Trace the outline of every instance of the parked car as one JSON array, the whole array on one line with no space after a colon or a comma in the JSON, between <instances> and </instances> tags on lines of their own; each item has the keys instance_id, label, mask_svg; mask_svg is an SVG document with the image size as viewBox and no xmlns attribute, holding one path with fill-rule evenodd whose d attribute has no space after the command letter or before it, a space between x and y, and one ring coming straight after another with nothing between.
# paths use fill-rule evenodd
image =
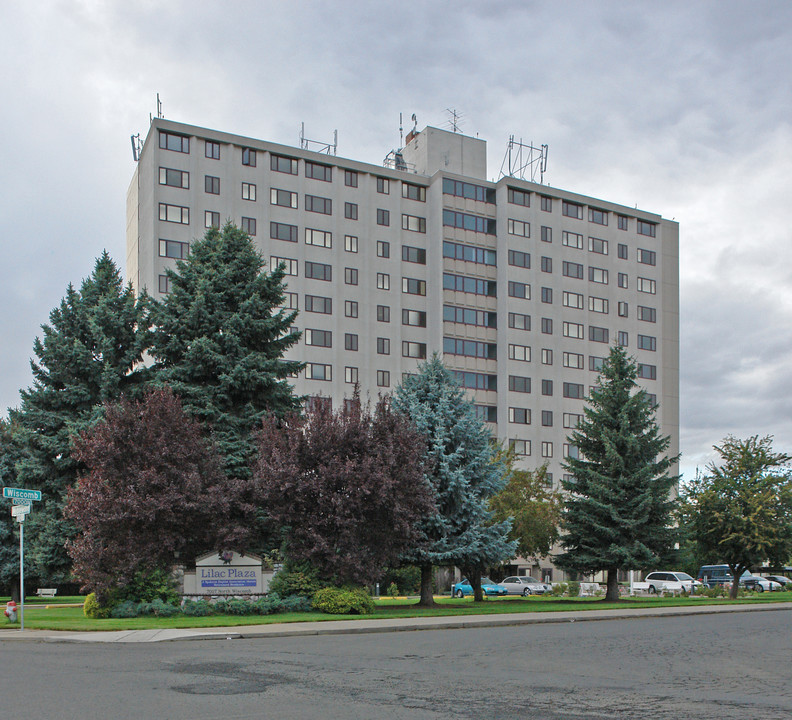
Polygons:
<instances>
[{"instance_id":1,"label":"parked car","mask_svg":"<svg viewBox=\"0 0 792 720\"><path fill-rule=\"evenodd\" d=\"M781 590L783 586L779 583L767 578L752 575L746 571L740 578L739 582L742 587L759 592Z\"/></svg>"},{"instance_id":2,"label":"parked car","mask_svg":"<svg viewBox=\"0 0 792 720\"><path fill-rule=\"evenodd\" d=\"M703 588L703 583L695 579L686 573L677 571L656 571L648 574L644 580L645 582L649 583L648 592L655 594L661 592L665 589L671 589L676 590L679 585L688 593L695 592L697 588Z\"/></svg>"},{"instance_id":3,"label":"parked car","mask_svg":"<svg viewBox=\"0 0 792 720\"><path fill-rule=\"evenodd\" d=\"M507 595L508 591L506 587L500 584L495 583L487 577L481 577L482 591L487 595ZM458 598L462 598L466 595L473 595L474 592L471 584L467 579L463 579L452 587L452 595Z\"/></svg>"},{"instance_id":4,"label":"parked car","mask_svg":"<svg viewBox=\"0 0 792 720\"><path fill-rule=\"evenodd\" d=\"M721 585L731 585L733 581L732 575L728 565L722 564L720 565L705 565L700 568L697 575L697 580L711 588Z\"/></svg>"},{"instance_id":5,"label":"parked car","mask_svg":"<svg viewBox=\"0 0 792 720\"><path fill-rule=\"evenodd\" d=\"M766 576L767 579L781 584L783 589L792 589L792 581L789 577L772 575L773 576Z\"/></svg>"},{"instance_id":6,"label":"parked car","mask_svg":"<svg viewBox=\"0 0 792 720\"><path fill-rule=\"evenodd\" d=\"M552 591L552 586L542 582L530 576L512 576L504 579L500 584L506 587L509 594L519 594L526 596L533 594L544 594Z\"/></svg>"}]
</instances>

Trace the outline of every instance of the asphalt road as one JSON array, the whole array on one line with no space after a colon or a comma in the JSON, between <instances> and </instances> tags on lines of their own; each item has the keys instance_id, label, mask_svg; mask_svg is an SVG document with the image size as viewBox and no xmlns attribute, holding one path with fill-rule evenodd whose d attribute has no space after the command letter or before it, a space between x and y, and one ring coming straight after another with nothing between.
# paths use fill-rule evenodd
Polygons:
<instances>
[{"instance_id":1,"label":"asphalt road","mask_svg":"<svg viewBox=\"0 0 792 720\"><path fill-rule=\"evenodd\" d=\"M17 642L0 645L0 707L3 718L85 718L194 720L252 718L300 720L314 718L414 720L463 717L470 718L573 720L609 718L787 720L792 716L792 610L766 612L535 625L515 627L331 636L197 641L123 645Z\"/></svg>"}]
</instances>

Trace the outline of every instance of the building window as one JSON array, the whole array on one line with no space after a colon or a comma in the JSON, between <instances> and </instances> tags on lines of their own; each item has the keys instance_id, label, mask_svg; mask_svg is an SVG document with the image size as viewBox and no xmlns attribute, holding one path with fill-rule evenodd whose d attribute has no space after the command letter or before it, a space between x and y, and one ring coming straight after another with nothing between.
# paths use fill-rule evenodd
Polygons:
<instances>
[{"instance_id":1,"label":"building window","mask_svg":"<svg viewBox=\"0 0 792 720\"><path fill-rule=\"evenodd\" d=\"M541 382L541 394L544 396L553 396L553 380L547 379L543 379Z\"/></svg>"},{"instance_id":2,"label":"building window","mask_svg":"<svg viewBox=\"0 0 792 720\"><path fill-rule=\"evenodd\" d=\"M353 367L347 366L345 369L345 382L352 384L358 383L359 374L359 370L357 367Z\"/></svg>"},{"instance_id":3,"label":"building window","mask_svg":"<svg viewBox=\"0 0 792 720\"><path fill-rule=\"evenodd\" d=\"M552 243L552 227L542 226L541 229L541 242Z\"/></svg>"},{"instance_id":4,"label":"building window","mask_svg":"<svg viewBox=\"0 0 792 720\"><path fill-rule=\"evenodd\" d=\"M443 243L443 257L486 265L495 266L497 255L496 251L465 244L444 240Z\"/></svg>"},{"instance_id":5,"label":"building window","mask_svg":"<svg viewBox=\"0 0 792 720\"><path fill-rule=\"evenodd\" d=\"M189 207L178 206L164 203L159 203L159 219L163 221L181 224L189 224Z\"/></svg>"},{"instance_id":6,"label":"building window","mask_svg":"<svg viewBox=\"0 0 792 720\"><path fill-rule=\"evenodd\" d=\"M219 212L209 211L205 211L205 227L208 228L214 227L219 229L220 221L220 216Z\"/></svg>"},{"instance_id":7,"label":"building window","mask_svg":"<svg viewBox=\"0 0 792 720\"><path fill-rule=\"evenodd\" d=\"M580 339L584 339L584 328L583 324L568 322L563 322L563 336L571 338Z\"/></svg>"},{"instance_id":8,"label":"building window","mask_svg":"<svg viewBox=\"0 0 792 720\"><path fill-rule=\"evenodd\" d=\"M328 231L323 231L305 227L305 244L310 245L327 248L332 248L332 232Z\"/></svg>"},{"instance_id":9,"label":"building window","mask_svg":"<svg viewBox=\"0 0 792 720\"><path fill-rule=\"evenodd\" d=\"M547 304L553 304L553 292L552 288L546 287L541 287L541 302Z\"/></svg>"},{"instance_id":10,"label":"building window","mask_svg":"<svg viewBox=\"0 0 792 720\"><path fill-rule=\"evenodd\" d=\"M626 260L628 259L628 247L626 244L618 243L617 250L618 258Z\"/></svg>"},{"instance_id":11,"label":"building window","mask_svg":"<svg viewBox=\"0 0 792 720\"><path fill-rule=\"evenodd\" d=\"M497 313L449 305L443 305L443 320L447 322L494 328L497 328ZM530 317L529 320L529 327L526 329L530 329ZM516 316L519 317L529 317L527 316Z\"/></svg>"},{"instance_id":12,"label":"building window","mask_svg":"<svg viewBox=\"0 0 792 720\"><path fill-rule=\"evenodd\" d=\"M377 387L390 387L390 372L385 370L377 370L376 374L377 382Z\"/></svg>"},{"instance_id":13,"label":"building window","mask_svg":"<svg viewBox=\"0 0 792 720\"><path fill-rule=\"evenodd\" d=\"M424 296L426 295L426 281L410 278L402 277L402 292L408 294L412 294Z\"/></svg>"},{"instance_id":14,"label":"building window","mask_svg":"<svg viewBox=\"0 0 792 720\"><path fill-rule=\"evenodd\" d=\"M220 160L220 143L206 140L205 143L205 157L211 159Z\"/></svg>"},{"instance_id":15,"label":"building window","mask_svg":"<svg viewBox=\"0 0 792 720\"><path fill-rule=\"evenodd\" d=\"M332 366L328 364L314 363L306 363L305 375L306 379L311 379L328 381L332 380Z\"/></svg>"},{"instance_id":16,"label":"building window","mask_svg":"<svg viewBox=\"0 0 792 720\"><path fill-rule=\"evenodd\" d=\"M508 202L513 204L522 205L520 206L530 207L530 192L512 188L508 188Z\"/></svg>"},{"instance_id":17,"label":"building window","mask_svg":"<svg viewBox=\"0 0 792 720\"><path fill-rule=\"evenodd\" d=\"M585 395L584 384L565 382L563 385L563 396L566 398L583 399Z\"/></svg>"},{"instance_id":18,"label":"building window","mask_svg":"<svg viewBox=\"0 0 792 720\"><path fill-rule=\"evenodd\" d=\"M652 351L656 351L656 337L652 336L648 336L639 334L637 340L637 347L640 349Z\"/></svg>"},{"instance_id":19,"label":"building window","mask_svg":"<svg viewBox=\"0 0 792 720\"><path fill-rule=\"evenodd\" d=\"M162 239L159 239L159 256L163 257L179 259L186 259L189 254L189 243Z\"/></svg>"},{"instance_id":20,"label":"building window","mask_svg":"<svg viewBox=\"0 0 792 720\"><path fill-rule=\"evenodd\" d=\"M287 207L296 209L298 206L298 193L275 188L271 188L271 204L276 206Z\"/></svg>"},{"instance_id":21,"label":"building window","mask_svg":"<svg viewBox=\"0 0 792 720\"><path fill-rule=\"evenodd\" d=\"M385 209L378 208L376 211L376 219L377 225L384 226L390 226L390 212Z\"/></svg>"},{"instance_id":22,"label":"building window","mask_svg":"<svg viewBox=\"0 0 792 720\"><path fill-rule=\"evenodd\" d=\"M578 249L583 249L583 234L564 231L562 233L562 245Z\"/></svg>"},{"instance_id":23,"label":"building window","mask_svg":"<svg viewBox=\"0 0 792 720\"><path fill-rule=\"evenodd\" d=\"M553 335L553 320L550 318L541 318L541 333L546 334Z\"/></svg>"},{"instance_id":24,"label":"building window","mask_svg":"<svg viewBox=\"0 0 792 720\"><path fill-rule=\"evenodd\" d=\"M521 408L509 407L509 422L516 424L530 424L531 418L531 411L527 408Z\"/></svg>"},{"instance_id":25,"label":"building window","mask_svg":"<svg viewBox=\"0 0 792 720\"><path fill-rule=\"evenodd\" d=\"M350 285L358 285L358 269L346 267L345 270L345 284Z\"/></svg>"},{"instance_id":26,"label":"building window","mask_svg":"<svg viewBox=\"0 0 792 720\"><path fill-rule=\"evenodd\" d=\"M553 411L543 410L541 413L541 423L543 427L553 427Z\"/></svg>"},{"instance_id":27,"label":"building window","mask_svg":"<svg viewBox=\"0 0 792 720\"><path fill-rule=\"evenodd\" d=\"M242 165L245 166L256 167L256 150L247 148L242 148Z\"/></svg>"},{"instance_id":28,"label":"building window","mask_svg":"<svg viewBox=\"0 0 792 720\"><path fill-rule=\"evenodd\" d=\"M562 261L562 274L567 277L579 279L583 279L584 273L584 268L582 264L566 261Z\"/></svg>"},{"instance_id":29,"label":"building window","mask_svg":"<svg viewBox=\"0 0 792 720\"><path fill-rule=\"evenodd\" d=\"M638 249L637 253L638 263L654 266L656 265L656 253L657 252L643 249Z\"/></svg>"},{"instance_id":30,"label":"building window","mask_svg":"<svg viewBox=\"0 0 792 720\"><path fill-rule=\"evenodd\" d=\"M306 329L304 335L306 345L331 348L332 346L332 331L315 329Z\"/></svg>"},{"instance_id":31,"label":"building window","mask_svg":"<svg viewBox=\"0 0 792 720\"><path fill-rule=\"evenodd\" d=\"M345 350L350 351L358 351L359 343L359 339L357 334L345 333Z\"/></svg>"},{"instance_id":32,"label":"building window","mask_svg":"<svg viewBox=\"0 0 792 720\"><path fill-rule=\"evenodd\" d=\"M485 422L493 423L497 423L497 406L475 404L474 406L475 416Z\"/></svg>"},{"instance_id":33,"label":"building window","mask_svg":"<svg viewBox=\"0 0 792 720\"><path fill-rule=\"evenodd\" d=\"M628 303L619 301L618 306L618 315L621 317L628 317Z\"/></svg>"},{"instance_id":34,"label":"building window","mask_svg":"<svg viewBox=\"0 0 792 720\"><path fill-rule=\"evenodd\" d=\"M584 369L584 355L576 353L563 352L562 363L564 367L576 369Z\"/></svg>"},{"instance_id":35,"label":"building window","mask_svg":"<svg viewBox=\"0 0 792 720\"><path fill-rule=\"evenodd\" d=\"M472 277L443 273L443 288L446 290L496 297L497 293L497 282Z\"/></svg>"},{"instance_id":36,"label":"building window","mask_svg":"<svg viewBox=\"0 0 792 720\"><path fill-rule=\"evenodd\" d=\"M185 136L175 134L163 131L160 131L159 136L159 147L162 149L189 154L190 138Z\"/></svg>"},{"instance_id":37,"label":"building window","mask_svg":"<svg viewBox=\"0 0 792 720\"><path fill-rule=\"evenodd\" d=\"M541 454L543 458L553 458L553 442L543 441L541 444Z\"/></svg>"},{"instance_id":38,"label":"building window","mask_svg":"<svg viewBox=\"0 0 792 720\"><path fill-rule=\"evenodd\" d=\"M426 219L423 217L402 214L402 229L408 231L422 233L426 233Z\"/></svg>"},{"instance_id":39,"label":"building window","mask_svg":"<svg viewBox=\"0 0 792 720\"><path fill-rule=\"evenodd\" d=\"M640 234L651 237L656 237L656 225L652 223L646 222L641 220L637 220L637 230L638 234Z\"/></svg>"},{"instance_id":40,"label":"building window","mask_svg":"<svg viewBox=\"0 0 792 720\"><path fill-rule=\"evenodd\" d=\"M528 331L531 329L531 316L526 314L514 313L510 312L508 315L508 324L510 328Z\"/></svg>"},{"instance_id":41,"label":"building window","mask_svg":"<svg viewBox=\"0 0 792 720\"><path fill-rule=\"evenodd\" d=\"M495 219L481 216L443 209L443 225L447 227L451 227L464 230L493 235L497 235L497 224Z\"/></svg>"},{"instance_id":42,"label":"building window","mask_svg":"<svg viewBox=\"0 0 792 720\"><path fill-rule=\"evenodd\" d=\"M357 171L345 170L344 173L344 178L345 186L357 188L358 186L358 175Z\"/></svg>"},{"instance_id":43,"label":"building window","mask_svg":"<svg viewBox=\"0 0 792 720\"><path fill-rule=\"evenodd\" d=\"M583 206L579 204L568 201L562 201L562 215L568 217L574 218L582 220L583 218Z\"/></svg>"},{"instance_id":44,"label":"building window","mask_svg":"<svg viewBox=\"0 0 792 720\"><path fill-rule=\"evenodd\" d=\"M638 319L642 321L654 323L656 322L656 309L652 307L638 306Z\"/></svg>"},{"instance_id":45,"label":"building window","mask_svg":"<svg viewBox=\"0 0 792 720\"><path fill-rule=\"evenodd\" d=\"M637 282L637 291L650 294L656 294L656 281L646 278L638 277Z\"/></svg>"},{"instance_id":46,"label":"building window","mask_svg":"<svg viewBox=\"0 0 792 720\"><path fill-rule=\"evenodd\" d=\"M170 278L166 275L158 275L158 288L160 294L168 294L170 291Z\"/></svg>"},{"instance_id":47,"label":"building window","mask_svg":"<svg viewBox=\"0 0 792 720\"><path fill-rule=\"evenodd\" d=\"M637 369L637 373L638 377L645 379L649 379L656 380L657 374L657 370L655 365L653 365L638 363Z\"/></svg>"},{"instance_id":48,"label":"building window","mask_svg":"<svg viewBox=\"0 0 792 720\"><path fill-rule=\"evenodd\" d=\"M427 325L427 314L425 311L421 311L406 309L402 309L402 324L407 326L426 327Z\"/></svg>"},{"instance_id":49,"label":"building window","mask_svg":"<svg viewBox=\"0 0 792 720\"><path fill-rule=\"evenodd\" d=\"M220 195L220 179L221 178L207 175L205 177L205 192L209 194Z\"/></svg>"},{"instance_id":50,"label":"building window","mask_svg":"<svg viewBox=\"0 0 792 720\"><path fill-rule=\"evenodd\" d=\"M605 240L593 237L589 237L589 251L595 253L599 254L608 255L608 242Z\"/></svg>"},{"instance_id":51,"label":"building window","mask_svg":"<svg viewBox=\"0 0 792 720\"><path fill-rule=\"evenodd\" d=\"M328 264L306 261L305 264L305 277L319 280L328 281L332 281L332 267Z\"/></svg>"},{"instance_id":52,"label":"building window","mask_svg":"<svg viewBox=\"0 0 792 720\"><path fill-rule=\"evenodd\" d=\"M346 219L354 220L358 220L358 205L354 203L349 202L345 202L344 211L344 215Z\"/></svg>"},{"instance_id":53,"label":"building window","mask_svg":"<svg viewBox=\"0 0 792 720\"><path fill-rule=\"evenodd\" d=\"M608 212L606 211L590 207L589 210L589 221L596 224L607 226L608 224Z\"/></svg>"},{"instance_id":54,"label":"building window","mask_svg":"<svg viewBox=\"0 0 792 720\"><path fill-rule=\"evenodd\" d=\"M622 215L617 215L617 219L618 229L624 231L628 230L629 217Z\"/></svg>"},{"instance_id":55,"label":"building window","mask_svg":"<svg viewBox=\"0 0 792 720\"><path fill-rule=\"evenodd\" d=\"M473 340L467 340L459 338L443 337L443 350L444 354L457 355L497 360L497 345L493 343L482 342ZM528 348L529 353L531 348Z\"/></svg>"},{"instance_id":56,"label":"building window","mask_svg":"<svg viewBox=\"0 0 792 720\"><path fill-rule=\"evenodd\" d=\"M284 265L284 271L285 275L298 276L298 262L296 259L271 256L270 265L270 269L273 270L280 265Z\"/></svg>"},{"instance_id":57,"label":"building window","mask_svg":"<svg viewBox=\"0 0 792 720\"><path fill-rule=\"evenodd\" d=\"M564 457L568 458L579 459L580 453L578 447L572 444L564 443L563 448Z\"/></svg>"},{"instance_id":58,"label":"building window","mask_svg":"<svg viewBox=\"0 0 792 720\"><path fill-rule=\"evenodd\" d=\"M604 357L593 356L589 356L589 371L599 372L601 371L605 361Z\"/></svg>"},{"instance_id":59,"label":"building window","mask_svg":"<svg viewBox=\"0 0 792 720\"><path fill-rule=\"evenodd\" d=\"M359 316L359 305L357 301L345 300L345 317L356 318Z\"/></svg>"},{"instance_id":60,"label":"building window","mask_svg":"<svg viewBox=\"0 0 792 720\"><path fill-rule=\"evenodd\" d=\"M306 211L328 215L332 215L332 200L329 198L305 194L305 207Z\"/></svg>"},{"instance_id":61,"label":"building window","mask_svg":"<svg viewBox=\"0 0 792 720\"><path fill-rule=\"evenodd\" d=\"M376 182L377 192L381 194L389 194L389 179L381 177L377 177Z\"/></svg>"},{"instance_id":62,"label":"building window","mask_svg":"<svg viewBox=\"0 0 792 720\"><path fill-rule=\"evenodd\" d=\"M350 235L345 235L345 252L358 253L358 237Z\"/></svg>"},{"instance_id":63,"label":"building window","mask_svg":"<svg viewBox=\"0 0 792 720\"><path fill-rule=\"evenodd\" d=\"M298 309L298 293L294 292L283 292L284 300L280 307L284 309L290 310L294 310Z\"/></svg>"},{"instance_id":64,"label":"building window","mask_svg":"<svg viewBox=\"0 0 792 720\"><path fill-rule=\"evenodd\" d=\"M297 242L298 238L297 239L298 230L298 226L275 222L270 222L270 238L291 242Z\"/></svg>"},{"instance_id":65,"label":"building window","mask_svg":"<svg viewBox=\"0 0 792 720\"><path fill-rule=\"evenodd\" d=\"M605 314L609 313L609 303L608 299L591 296L589 298L589 310L593 312Z\"/></svg>"},{"instance_id":66,"label":"building window","mask_svg":"<svg viewBox=\"0 0 792 720\"><path fill-rule=\"evenodd\" d=\"M241 184L242 192L241 196L243 200L256 201L256 185L254 184L244 182Z\"/></svg>"},{"instance_id":67,"label":"building window","mask_svg":"<svg viewBox=\"0 0 792 720\"><path fill-rule=\"evenodd\" d=\"M412 358L425 359L427 355L426 343L403 341L402 344L402 356Z\"/></svg>"},{"instance_id":68,"label":"building window","mask_svg":"<svg viewBox=\"0 0 792 720\"><path fill-rule=\"evenodd\" d=\"M530 223L512 219L508 219L507 224L508 233L516 236L528 238L530 237Z\"/></svg>"},{"instance_id":69,"label":"building window","mask_svg":"<svg viewBox=\"0 0 792 720\"><path fill-rule=\"evenodd\" d=\"M376 252L378 257L386 258L390 258L390 243L387 241L377 241L376 246Z\"/></svg>"},{"instance_id":70,"label":"building window","mask_svg":"<svg viewBox=\"0 0 792 720\"><path fill-rule=\"evenodd\" d=\"M552 349L543 348L541 352L541 361L543 365L547 365L552 366L553 364L553 353Z\"/></svg>"},{"instance_id":71,"label":"building window","mask_svg":"<svg viewBox=\"0 0 792 720\"><path fill-rule=\"evenodd\" d=\"M332 181L332 166L306 161L305 162L305 175L307 178L316 179L321 181L330 182Z\"/></svg>"},{"instance_id":72,"label":"building window","mask_svg":"<svg viewBox=\"0 0 792 720\"><path fill-rule=\"evenodd\" d=\"M509 359L518 361L527 362L531 362L531 350L530 346L526 346L514 344L508 344L508 355Z\"/></svg>"},{"instance_id":73,"label":"building window","mask_svg":"<svg viewBox=\"0 0 792 720\"><path fill-rule=\"evenodd\" d=\"M242 217L241 220L241 229L246 233L251 236L255 236L257 228L256 223L256 218Z\"/></svg>"},{"instance_id":74,"label":"building window","mask_svg":"<svg viewBox=\"0 0 792 720\"><path fill-rule=\"evenodd\" d=\"M272 154L271 157L271 171L294 175L298 175L298 159Z\"/></svg>"},{"instance_id":75,"label":"building window","mask_svg":"<svg viewBox=\"0 0 792 720\"><path fill-rule=\"evenodd\" d=\"M530 254L515 250L508 250L508 261L509 265L530 269L531 266L530 261Z\"/></svg>"},{"instance_id":76,"label":"building window","mask_svg":"<svg viewBox=\"0 0 792 720\"><path fill-rule=\"evenodd\" d=\"M466 182L458 181L447 178L443 178L443 193L454 196L491 204L495 204L495 190L481 186Z\"/></svg>"},{"instance_id":77,"label":"building window","mask_svg":"<svg viewBox=\"0 0 792 720\"><path fill-rule=\"evenodd\" d=\"M414 247L406 245L402 247L402 261L426 265L426 250L422 248Z\"/></svg>"},{"instance_id":78,"label":"building window","mask_svg":"<svg viewBox=\"0 0 792 720\"><path fill-rule=\"evenodd\" d=\"M628 347L629 342L628 341L628 331L619 331L617 334L617 345L624 347Z\"/></svg>"},{"instance_id":79,"label":"building window","mask_svg":"<svg viewBox=\"0 0 792 720\"><path fill-rule=\"evenodd\" d=\"M426 198L426 187L403 182L402 185L402 198L414 200L421 202L425 202Z\"/></svg>"},{"instance_id":80,"label":"building window","mask_svg":"<svg viewBox=\"0 0 792 720\"><path fill-rule=\"evenodd\" d=\"M628 289L628 275L625 273L618 273L617 282L619 288Z\"/></svg>"},{"instance_id":81,"label":"building window","mask_svg":"<svg viewBox=\"0 0 792 720\"><path fill-rule=\"evenodd\" d=\"M605 328L593 326L589 326L589 340L594 342L609 343L609 330Z\"/></svg>"},{"instance_id":82,"label":"building window","mask_svg":"<svg viewBox=\"0 0 792 720\"><path fill-rule=\"evenodd\" d=\"M493 374L461 371L451 371L454 378L461 387L472 389L492 391L497 391L497 376Z\"/></svg>"},{"instance_id":83,"label":"building window","mask_svg":"<svg viewBox=\"0 0 792 720\"><path fill-rule=\"evenodd\" d=\"M386 290L390 290L390 275L385 273L376 273L376 285L377 289Z\"/></svg>"},{"instance_id":84,"label":"building window","mask_svg":"<svg viewBox=\"0 0 792 720\"><path fill-rule=\"evenodd\" d=\"M316 296L305 294L305 308L306 312L325 314L332 314L332 298L328 297Z\"/></svg>"},{"instance_id":85,"label":"building window","mask_svg":"<svg viewBox=\"0 0 792 720\"><path fill-rule=\"evenodd\" d=\"M540 195L540 207L542 211L548 212L552 212L552 204L553 200L551 197Z\"/></svg>"},{"instance_id":86,"label":"building window","mask_svg":"<svg viewBox=\"0 0 792 720\"><path fill-rule=\"evenodd\" d=\"M529 284L512 281L508 281L508 295L512 297L530 300L530 286Z\"/></svg>"},{"instance_id":87,"label":"building window","mask_svg":"<svg viewBox=\"0 0 792 720\"><path fill-rule=\"evenodd\" d=\"M564 428L569 429L577 429L584 418L583 414L567 413L563 413L563 424Z\"/></svg>"},{"instance_id":88,"label":"building window","mask_svg":"<svg viewBox=\"0 0 792 720\"><path fill-rule=\"evenodd\" d=\"M376 346L377 354L386 355L390 355L390 338L378 337L376 339Z\"/></svg>"},{"instance_id":89,"label":"building window","mask_svg":"<svg viewBox=\"0 0 792 720\"><path fill-rule=\"evenodd\" d=\"M576 293L568 291L563 291L562 304L567 307L578 309L584 309L584 298L583 294Z\"/></svg>"},{"instance_id":90,"label":"building window","mask_svg":"<svg viewBox=\"0 0 792 720\"><path fill-rule=\"evenodd\" d=\"M531 452L531 440L511 439L509 441L509 446L513 451L515 455L524 456L530 456Z\"/></svg>"},{"instance_id":91,"label":"building window","mask_svg":"<svg viewBox=\"0 0 792 720\"><path fill-rule=\"evenodd\" d=\"M547 273L552 273L552 258L543 256L541 258L541 271Z\"/></svg>"},{"instance_id":92,"label":"building window","mask_svg":"<svg viewBox=\"0 0 792 720\"><path fill-rule=\"evenodd\" d=\"M531 377L515 376L510 375L508 380L509 384L509 390L514 392L525 393L531 393Z\"/></svg>"},{"instance_id":93,"label":"building window","mask_svg":"<svg viewBox=\"0 0 792 720\"><path fill-rule=\"evenodd\" d=\"M600 268L593 267L589 266L589 281L596 283L603 284L608 284L608 270Z\"/></svg>"},{"instance_id":94,"label":"building window","mask_svg":"<svg viewBox=\"0 0 792 720\"><path fill-rule=\"evenodd\" d=\"M161 167L159 169L159 184L184 189L189 189L189 173L184 171Z\"/></svg>"}]
</instances>

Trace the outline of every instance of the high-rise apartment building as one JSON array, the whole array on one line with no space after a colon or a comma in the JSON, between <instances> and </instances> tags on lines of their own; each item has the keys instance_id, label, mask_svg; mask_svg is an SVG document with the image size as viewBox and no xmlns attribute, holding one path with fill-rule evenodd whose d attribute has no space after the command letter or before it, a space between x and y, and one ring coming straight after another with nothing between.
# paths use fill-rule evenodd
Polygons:
<instances>
[{"instance_id":1,"label":"high-rise apartment building","mask_svg":"<svg viewBox=\"0 0 792 720\"><path fill-rule=\"evenodd\" d=\"M426 357L438 351L473 399L480 414L498 438L510 441L526 468L548 463L554 486L561 479L563 459L577 450L567 442L611 344L622 344L637 359L641 384L657 399L660 430L673 438L669 453L678 453L679 356L678 225L655 214L507 176L495 182L486 180L486 142L430 127L409 134L395 164L379 166L155 118L144 143L128 193L127 218L127 275L138 290L145 288L156 297L169 292L165 269L188 255L190 244L210 227L231 220L250 234L268 264L285 263L288 307L299 309L297 325L304 334L289 356L307 363L305 371L294 381L297 394L330 398L338 406L358 382L364 394L388 393Z\"/></svg>"}]
</instances>

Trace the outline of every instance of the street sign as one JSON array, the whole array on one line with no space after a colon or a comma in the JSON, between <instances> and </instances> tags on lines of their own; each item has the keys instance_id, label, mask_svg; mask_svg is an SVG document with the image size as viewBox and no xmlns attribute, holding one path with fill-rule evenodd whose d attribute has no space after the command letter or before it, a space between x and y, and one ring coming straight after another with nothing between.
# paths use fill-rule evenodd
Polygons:
<instances>
[{"instance_id":1,"label":"street sign","mask_svg":"<svg viewBox=\"0 0 792 720\"><path fill-rule=\"evenodd\" d=\"M31 512L31 507L28 503L24 505L13 505L11 511L12 517L23 517Z\"/></svg>"},{"instance_id":2,"label":"street sign","mask_svg":"<svg viewBox=\"0 0 792 720\"><path fill-rule=\"evenodd\" d=\"M41 491L8 487L3 487L3 497L12 499L31 500L40 501L42 496Z\"/></svg>"}]
</instances>

